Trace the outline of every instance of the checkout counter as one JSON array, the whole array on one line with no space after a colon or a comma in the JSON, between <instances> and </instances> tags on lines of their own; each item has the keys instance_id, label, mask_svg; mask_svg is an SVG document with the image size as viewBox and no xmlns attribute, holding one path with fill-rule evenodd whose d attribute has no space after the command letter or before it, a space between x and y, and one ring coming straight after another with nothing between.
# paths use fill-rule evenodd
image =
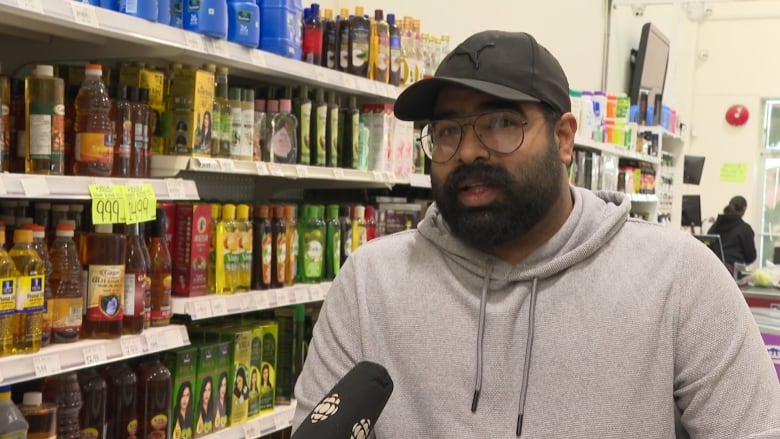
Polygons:
<instances>
[{"instance_id":1,"label":"checkout counter","mask_svg":"<svg viewBox=\"0 0 780 439\"><path fill-rule=\"evenodd\" d=\"M763 288L747 286L743 286L742 291L749 306L758 324L762 336L780 378L780 288Z\"/></svg>"}]
</instances>

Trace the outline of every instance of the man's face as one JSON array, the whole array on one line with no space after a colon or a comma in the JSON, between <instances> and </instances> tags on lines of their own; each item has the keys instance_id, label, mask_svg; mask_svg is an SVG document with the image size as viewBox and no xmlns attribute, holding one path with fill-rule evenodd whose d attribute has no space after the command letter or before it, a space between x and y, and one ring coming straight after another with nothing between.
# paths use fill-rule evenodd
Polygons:
<instances>
[{"instance_id":1,"label":"man's face","mask_svg":"<svg viewBox=\"0 0 780 439\"><path fill-rule=\"evenodd\" d=\"M564 169L555 140L549 137L541 105L534 103L511 103L480 92L458 86L449 86L442 89L437 100L434 118L454 119L465 125L462 129L461 144L453 157L445 163L433 163L431 174L433 195L439 209L454 235L469 245L481 249L489 249L523 236L545 217L562 192ZM486 149L470 125L474 120L473 116L496 110L518 110L529 123L525 126L522 146L512 153L502 154Z\"/></svg>"}]
</instances>

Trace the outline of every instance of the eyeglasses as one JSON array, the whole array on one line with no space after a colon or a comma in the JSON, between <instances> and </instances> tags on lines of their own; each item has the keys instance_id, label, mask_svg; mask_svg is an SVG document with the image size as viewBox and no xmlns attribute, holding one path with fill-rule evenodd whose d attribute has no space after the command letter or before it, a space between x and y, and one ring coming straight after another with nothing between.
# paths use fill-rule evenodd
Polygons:
<instances>
[{"instance_id":1,"label":"eyeglasses","mask_svg":"<svg viewBox=\"0 0 780 439\"><path fill-rule=\"evenodd\" d=\"M503 154L509 154L519 149L524 140L524 127L533 121L544 118L544 116L531 120L527 120L524 115L518 112L509 110L502 110L479 115L470 123L461 123L455 120L443 119L432 121L423 127L420 138L422 147L426 154L433 162L444 163L450 160L458 150L462 140L464 127L471 126L482 144L491 151Z\"/></svg>"}]
</instances>

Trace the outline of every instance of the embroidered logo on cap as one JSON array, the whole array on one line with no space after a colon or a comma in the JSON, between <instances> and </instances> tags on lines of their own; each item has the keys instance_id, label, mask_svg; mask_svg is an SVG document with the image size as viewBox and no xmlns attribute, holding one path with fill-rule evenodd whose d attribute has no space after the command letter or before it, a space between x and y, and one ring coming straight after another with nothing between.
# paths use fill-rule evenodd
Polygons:
<instances>
[{"instance_id":1,"label":"embroidered logo on cap","mask_svg":"<svg viewBox=\"0 0 780 439\"><path fill-rule=\"evenodd\" d=\"M452 55L467 55L476 68L474 69L479 69L479 57L484 49L490 47L494 47L497 45L494 43L486 43L481 47L477 49L473 49L464 45L460 45L453 51Z\"/></svg>"}]
</instances>

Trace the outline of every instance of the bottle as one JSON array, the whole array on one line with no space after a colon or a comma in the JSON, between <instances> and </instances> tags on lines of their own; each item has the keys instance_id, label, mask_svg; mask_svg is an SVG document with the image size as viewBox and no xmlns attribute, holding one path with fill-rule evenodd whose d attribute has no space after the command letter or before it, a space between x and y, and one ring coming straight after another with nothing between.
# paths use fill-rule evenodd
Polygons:
<instances>
[{"instance_id":1,"label":"bottle","mask_svg":"<svg viewBox=\"0 0 780 439\"><path fill-rule=\"evenodd\" d=\"M143 249L147 244L140 238L139 225L135 223L126 226L127 239L126 248L124 289L125 293L123 321L123 334L139 334L144 330L145 314L145 296L147 289L146 282L149 275Z\"/></svg>"},{"instance_id":2,"label":"bottle","mask_svg":"<svg viewBox=\"0 0 780 439\"><path fill-rule=\"evenodd\" d=\"M260 21L259 6L255 1L243 0L228 0L227 5L227 10L228 16L227 20L228 24L227 37L228 41L234 42L252 48L257 48L259 43Z\"/></svg>"},{"instance_id":3,"label":"bottle","mask_svg":"<svg viewBox=\"0 0 780 439\"><path fill-rule=\"evenodd\" d=\"M303 205L303 214L298 224L300 248L299 261L299 272L298 279L304 283L316 283L321 281L324 262L323 260L325 248L325 234L324 223L318 218L319 212L319 207L315 205Z\"/></svg>"},{"instance_id":4,"label":"bottle","mask_svg":"<svg viewBox=\"0 0 780 439\"><path fill-rule=\"evenodd\" d=\"M306 165L311 164L311 135L312 103L308 97L309 90L306 85L301 85L298 90L297 97L292 100L294 111L294 115L297 119L298 123L298 133L299 145L297 162Z\"/></svg>"},{"instance_id":5,"label":"bottle","mask_svg":"<svg viewBox=\"0 0 780 439\"><path fill-rule=\"evenodd\" d=\"M389 68L388 83L395 86L399 86L401 82L402 72L402 60L401 31L396 22L395 14L389 13L387 15L387 23L389 31Z\"/></svg>"},{"instance_id":6,"label":"bottle","mask_svg":"<svg viewBox=\"0 0 780 439\"><path fill-rule=\"evenodd\" d=\"M327 280L333 280L340 270L341 260L341 231L339 217L340 206L336 204L328 205L327 212L326 226L325 257L325 271L324 278Z\"/></svg>"},{"instance_id":7,"label":"bottle","mask_svg":"<svg viewBox=\"0 0 780 439\"><path fill-rule=\"evenodd\" d=\"M143 230L139 224L139 235L140 239L143 244L141 247L145 261L147 274L144 283L145 287L144 298L144 329L147 329L151 327L152 291L151 268L151 259L146 239L144 237L144 228Z\"/></svg>"},{"instance_id":8,"label":"bottle","mask_svg":"<svg viewBox=\"0 0 780 439\"><path fill-rule=\"evenodd\" d=\"M68 372L60 374L46 377L42 386L43 401L49 403L57 404L57 439L81 439L80 411L82 406L82 400L79 382L76 372Z\"/></svg>"},{"instance_id":9,"label":"bottle","mask_svg":"<svg viewBox=\"0 0 780 439\"><path fill-rule=\"evenodd\" d=\"M18 273L14 262L5 249L5 225L0 222L0 285L2 288L2 294L0 294L0 356L7 356L14 352L14 328L16 309L16 292Z\"/></svg>"},{"instance_id":10,"label":"bottle","mask_svg":"<svg viewBox=\"0 0 780 439\"><path fill-rule=\"evenodd\" d=\"M292 105L290 99L280 99L278 105L279 112L270 117L269 140L266 142L271 153L270 161L276 163L295 163L297 156L297 143L296 132L298 128L296 117L290 113ZM271 105L273 101L269 101L269 114L271 111Z\"/></svg>"},{"instance_id":11,"label":"bottle","mask_svg":"<svg viewBox=\"0 0 780 439\"><path fill-rule=\"evenodd\" d=\"M11 81L9 77L1 74L0 75L0 172L6 172L10 171L11 137L11 90L10 85ZM2 72L0 67L0 73Z\"/></svg>"},{"instance_id":12,"label":"bottle","mask_svg":"<svg viewBox=\"0 0 780 439\"><path fill-rule=\"evenodd\" d=\"M311 165L322 166L326 165L327 134L328 114L328 107L324 97L324 89L318 88L315 93L315 99L312 105L312 117L310 133L311 149Z\"/></svg>"},{"instance_id":13,"label":"bottle","mask_svg":"<svg viewBox=\"0 0 780 439\"><path fill-rule=\"evenodd\" d=\"M340 110L339 120L338 143L341 149L338 154L340 161L340 166L349 169L357 169L358 163L358 147L360 124L360 114L357 105L357 98L350 95L347 107Z\"/></svg>"},{"instance_id":14,"label":"bottle","mask_svg":"<svg viewBox=\"0 0 780 439\"><path fill-rule=\"evenodd\" d=\"M133 133L134 129L133 125L131 104L128 98L129 94L128 89L131 86L122 85L118 85L115 98L112 102L110 118L114 121L116 137L114 144L114 163L113 176L125 178L131 176L130 169L131 153L134 144Z\"/></svg>"},{"instance_id":15,"label":"bottle","mask_svg":"<svg viewBox=\"0 0 780 439\"><path fill-rule=\"evenodd\" d=\"M64 139L64 116L65 112L64 101L64 82L62 78L54 77L54 68L50 65L36 65L33 74L25 78L25 112L26 152L25 169L27 173L62 175L64 170L64 157L63 153Z\"/></svg>"},{"instance_id":16,"label":"bottle","mask_svg":"<svg viewBox=\"0 0 780 439\"><path fill-rule=\"evenodd\" d=\"M73 239L74 233L74 225L65 223L61 223L56 226L55 238L50 249L50 255L52 266L52 272L46 284L51 285L52 297L49 307L52 311L52 343L63 343L77 341L80 337L80 330L82 323L83 287L82 269L76 244Z\"/></svg>"},{"instance_id":17,"label":"bottle","mask_svg":"<svg viewBox=\"0 0 780 439\"><path fill-rule=\"evenodd\" d=\"M99 374L95 368L87 368L78 372L78 378L82 396L82 407L80 417L80 423L82 430L82 437L86 439L107 439L106 411L107 399L107 388L105 379Z\"/></svg>"},{"instance_id":18,"label":"bottle","mask_svg":"<svg viewBox=\"0 0 780 439\"><path fill-rule=\"evenodd\" d=\"M218 240L217 230L220 223L221 206L215 203L210 205L211 209L211 228L209 252L209 266L208 279L209 293L216 293L216 278L217 266L218 266L216 257L217 253L217 244Z\"/></svg>"},{"instance_id":19,"label":"bottle","mask_svg":"<svg viewBox=\"0 0 780 439\"><path fill-rule=\"evenodd\" d=\"M136 375L132 368L125 362L111 364L101 372L106 382L107 393L109 396L106 406L107 437L118 439L128 439L135 438L138 428L137 405L137 392L138 388Z\"/></svg>"},{"instance_id":20,"label":"bottle","mask_svg":"<svg viewBox=\"0 0 780 439\"><path fill-rule=\"evenodd\" d=\"M249 219L249 206L245 204L239 204L237 207L237 214L236 225L238 241L238 278L237 291L250 291L251 285L253 231L252 224Z\"/></svg>"},{"instance_id":21,"label":"bottle","mask_svg":"<svg viewBox=\"0 0 780 439\"><path fill-rule=\"evenodd\" d=\"M303 61L307 63L318 65L322 65L323 33L323 27L320 18L319 4L312 3L308 17L305 19L303 29L303 44L302 48L303 54Z\"/></svg>"},{"instance_id":22,"label":"bottle","mask_svg":"<svg viewBox=\"0 0 780 439\"><path fill-rule=\"evenodd\" d=\"M212 131L212 156L217 157L230 157L233 138L233 123L231 107L229 100L229 94L228 79L229 69L225 67L220 67L216 69L215 80L215 94L213 114L212 120L213 124Z\"/></svg>"},{"instance_id":23,"label":"bottle","mask_svg":"<svg viewBox=\"0 0 780 439\"><path fill-rule=\"evenodd\" d=\"M11 399L11 386L2 386L0 389L0 421L0 438L7 439L26 439L29 425L19 408L15 405Z\"/></svg>"},{"instance_id":24,"label":"bottle","mask_svg":"<svg viewBox=\"0 0 780 439\"><path fill-rule=\"evenodd\" d=\"M286 232L286 254L285 285L290 286L294 284L298 275L299 238L296 215L296 206L292 204L286 204L284 207L284 217Z\"/></svg>"},{"instance_id":25,"label":"bottle","mask_svg":"<svg viewBox=\"0 0 780 439\"><path fill-rule=\"evenodd\" d=\"M241 126L241 131L240 148L238 158L240 160L253 161L253 151L254 147L253 140L254 137L255 93L254 89L241 89L240 94L241 116L240 120Z\"/></svg>"},{"instance_id":26,"label":"bottle","mask_svg":"<svg viewBox=\"0 0 780 439\"><path fill-rule=\"evenodd\" d=\"M85 70L85 79L79 91L75 101L76 117L74 125L74 130L76 134L75 145L75 152L74 175L110 176L113 169L114 126L108 115L111 106L109 97L105 86L101 78L102 74L102 66L98 64L87 64Z\"/></svg>"},{"instance_id":27,"label":"bottle","mask_svg":"<svg viewBox=\"0 0 780 439\"><path fill-rule=\"evenodd\" d=\"M349 59L350 53L349 54L350 41L349 39L351 31L350 24L351 16L347 8L341 8L339 18L337 25L338 50L337 65L337 69L343 72L347 72L349 68Z\"/></svg>"},{"instance_id":28,"label":"bottle","mask_svg":"<svg viewBox=\"0 0 780 439\"><path fill-rule=\"evenodd\" d=\"M254 115L253 122L254 120L252 148L252 160L257 161L262 161L262 152L264 148L264 141L266 134L267 120L266 105L266 101L262 99L255 99L254 104Z\"/></svg>"},{"instance_id":29,"label":"bottle","mask_svg":"<svg viewBox=\"0 0 780 439\"><path fill-rule=\"evenodd\" d=\"M148 102L148 88L130 87L130 95L133 130L133 145L130 158L130 177L144 178L149 176L149 157L150 150L149 141L150 137L149 135L151 111Z\"/></svg>"},{"instance_id":30,"label":"bottle","mask_svg":"<svg viewBox=\"0 0 780 439\"><path fill-rule=\"evenodd\" d=\"M237 231L235 221L235 205L227 203L222 206L222 217L217 226L216 241L216 294L233 294L236 290L238 282L238 263L237 256L238 244Z\"/></svg>"},{"instance_id":31,"label":"bottle","mask_svg":"<svg viewBox=\"0 0 780 439\"><path fill-rule=\"evenodd\" d=\"M368 126L368 118L366 113L361 113L359 117L359 128L357 138L357 149L356 154L353 155L354 169L364 171L368 169L368 158L370 147L370 130Z\"/></svg>"},{"instance_id":32,"label":"bottle","mask_svg":"<svg viewBox=\"0 0 780 439\"><path fill-rule=\"evenodd\" d=\"M369 54L369 78L383 83L387 83L389 79L390 49L390 45L389 41L390 35L388 24L384 20L384 14L382 9L376 9L374 13L374 19L371 23L370 27L371 39L371 46Z\"/></svg>"},{"instance_id":33,"label":"bottle","mask_svg":"<svg viewBox=\"0 0 780 439\"><path fill-rule=\"evenodd\" d=\"M275 208L271 222L272 241L272 259L271 282L271 288L280 288L284 286L285 282L286 266L287 262L286 241L286 224L284 220L284 206L278 205L273 207Z\"/></svg>"},{"instance_id":34,"label":"bottle","mask_svg":"<svg viewBox=\"0 0 780 439\"><path fill-rule=\"evenodd\" d=\"M172 261L165 238L165 224L166 218L165 209L156 208L156 218L153 224L150 236L149 254L151 262L151 326L163 326L169 324L172 315L171 302L172 272Z\"/></svg>"},{"instance_id":35,"label":"bottle","mask_svg":"<svg viewBox=\"0 0 780 439\"><path fill-rule=\"evenodd\" d=\"M28 439L51 439L56 437L57 433L57 405L52 403L44 403L42 397L42 393L38 391L24 392L22 404L19 408L22 414L29 425L27 436Z\"/></svg>"},{"instance_id":36,"label":"bottle","mask_svg":"<svg viewBox=\"0 0 780 439\"><path fill-rule=\"evenodd\" d=\"M86 233L83 237L84 241L81 247L81 259L85 269L86 297L83 313L82 338L119 338L122 333L124 291L125 248L126 242L122 235L112 233L112 224L95 224L93 233Z\"/></svg>"},{"instance_id":37,"label":"bottle","mask_svg":"<svg viewBox=\"0 0 780 439\"><path fill-rule=\"evenodd\" d=\"M350 210L349 206L340 206L338 214L339 216L340 242L340 266L343 266L352 251L352 224L350 216Z\"/></svg>"},{"instance_id":38,"label":"bottle","mask_svg":"<svg viewBox=\"0 0 780 439\"><path fill-rule=\"evenodd\" d=\"M339 50L338 43L338 33L337 24L333 17L333 10L329 8L323 8L323 17L321 21L322 25L322 52L321 66L336 70L337 69L338 55Z\"/></svg>"},{"instance_id":39,"label":"bottle","mask_svg":"<svg viewBox=\"0 0 780 439\"><path fill-rule=\"evenodd\" d=\"M43 225L48 237L50 241L53 240L54 234L53 226L51 223L50 215L51 213L51 203L47 202L35 202L33 206L34 208L33 219L35 224Z\"/></svg>"},{"instance_id":40,"label":"bottle","mask_svg":"<svg viewBox=\"0 0 780 439\"><path fill-rule=\"evenodd\" d=\"M136 371L138 386L137 397L138 415L138 437L145 438L164 439L168 438L168 430L170 422L170 415L172 392L172 380L170 371L160 361L155 355L137 365Z\"/></svg>"},{"instance_id":41,"label":"bottle","mask_svg":"<svg viewBox=\"0 0 780 439\"><path fill-rule=\"evenodd\" d=\"M361 5L355 5L355 14L349 18L349 31L348 64L347 72L362 77L368 77L369 67L370 37L370 24L368 19L364 15L364 7Z\"/></svg>"},{"instance_id":42,"label":"bottle","mask_svg":"<svg viewBox=\"0 0 780 439\"><path fill-rule=\"evenodd\" d=\"M24 81L15 78L11 80L12 99L11 100L11 113L9 121L11 128L10 144L13 151L11 159L10 171L14 173L24 173L26 164L26 122L23 116L25 113L25 91Z\"/></svg>"},{"instance_id":43,"label":"bottle","mask_svg":"<svg viewBox=\"0 0 780 439\"><path fill-rule=\"evenodd\" d=\"M48 250L45 233L45 229L43 225L32 224L25 228L32 230L33 236L32 248L36 251L43 261L45 269L44 270L45 279L44 286L45 310L43 317L41 342L41 346L47 346L51 343L52 333L53 311L51 304L52 296L51 282L52 264Z\"/></svg>"},{"instance_id":44,"label":"bottle","mask_svg":"<svg viewBox=\"0 0 780 439\"><path fill-rule=\"evenodd\" d=\"M356 205L353 209L352 232L352 251L355 251L367 241L366 234L365 207L361 205Z\"/></svg>"},{"instance_id":45,"label":"bottle","mask_svg":"<svg viewBox=\"0 0 780 439\"><path fill-rule=\"evenodd\" d=\"M252 289L258 290L270 288L271 283L272 253L272 236L271 223L269 219L269 208L266 204L254 207L253 230Z\"/></svg>"},{"instance_id":46,"label":"bottle","mask_svg":"<svg viewBox=\"0 0 780 439\"><path fill-rule=\"evenodd\" d=\"M80 88L80 85L68 85L66 89L65 114L64 117L64 144L63 148L64 160L64 169L63 173L66 175L73 175L75 157L75 140L76 134L74 128L76 116L75 103L76 97Z\"/></svg>"},{"instance_id":47,"label":"bottle","mask_svg":"<svg viewBox=\"0 0 780 439\"><path fill-rule=\"evenodd\" d=\"M329 167L335 167L339 166L338 142L339 113L339 106L336 99L336 93L332 91L328 91L327 96L327 113L326 136L326 140L325 165Z\"/></svg>"},{"instance_id":48,"label":"bottle","mask_svg":"<svg viewBox=\"0 0 780 439\"><path fill-rule=\"evenodd\" d=\"M45 311L44 286L45 278L45 269L44 262L32 246L33 236L31 230L15 229L14 234L14 245L8 253L14 262L19 273L17 284L17 312L15 316L14 335L14 353L26 353L37 352L40 348L43 323L43 315Z\"/></svg>"},{"instance_id":49,"label":"bottle","mask_svg":"<svg viewBox=\"0 0 780 439\"><path fill-rule=\"evenodd\" d=\"M243 141L245 137L243 133L244 129L243 122L243 111L241 105L241 89L237 87L230 87L228 92L231 117L231 133L230 158L240 160L242 156L242 152L244 148Z\"/></svg>"},{"instance_id":50,"label":"bottle","mask_svg":"<svg viewBox=\"0 0 780 439\"><path fill-rule=\"evenodd\" d=\"M373 206L365 206L366 240L369 241L375 239L377 235L377 231L375 215L375 210Z\"/></svg>"}]
</instances>

